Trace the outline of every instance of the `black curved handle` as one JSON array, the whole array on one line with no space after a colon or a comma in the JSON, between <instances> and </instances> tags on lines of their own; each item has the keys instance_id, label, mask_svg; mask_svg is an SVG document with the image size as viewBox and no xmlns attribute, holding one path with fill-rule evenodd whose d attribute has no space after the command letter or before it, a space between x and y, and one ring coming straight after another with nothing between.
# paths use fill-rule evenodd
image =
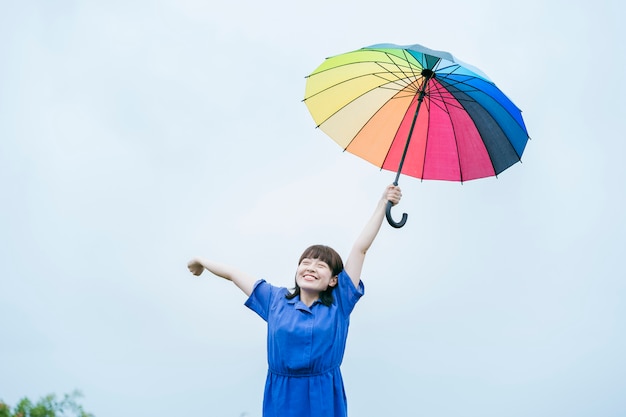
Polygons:
<instances>
[{"instance_id":1,"label":"black curved handle","mask_svg":"<svg viewBox=\"0 0 626 417\"><path fill-rule=\"evenodd\" d=\"M400 228L404 226L406 222L408 217L407 213L402 213L402 218L399 222L395 222L392 217L391 212L391 208L393 207L393 203L390 201L387 202L386 211L386 217L388 222L392 227L396 228Z\"/></svg>"}]
</instances>

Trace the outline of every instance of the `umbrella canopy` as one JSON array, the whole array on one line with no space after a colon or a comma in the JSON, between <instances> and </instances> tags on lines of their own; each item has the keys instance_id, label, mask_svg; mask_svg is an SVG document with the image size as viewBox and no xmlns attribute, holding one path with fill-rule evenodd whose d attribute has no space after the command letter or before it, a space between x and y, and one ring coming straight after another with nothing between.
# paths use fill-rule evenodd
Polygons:
<instances>
[{"instance_id":1,"label":"umbrella canopy","mask_svg":"<svg viewBox=\"0 0 626 417\"><path fill-rule=\"evenodd\" d=\"M383 169L397 171L396 184L401 173L421 179L464 181L497 175L520 160L529 137L520 111L482 71L458 60L449 53L431 50L420 45L401 46L392 44L378 44L328 58L307 78L304 101L318 127L346 150Z\"/></svg>"}]
</instances>

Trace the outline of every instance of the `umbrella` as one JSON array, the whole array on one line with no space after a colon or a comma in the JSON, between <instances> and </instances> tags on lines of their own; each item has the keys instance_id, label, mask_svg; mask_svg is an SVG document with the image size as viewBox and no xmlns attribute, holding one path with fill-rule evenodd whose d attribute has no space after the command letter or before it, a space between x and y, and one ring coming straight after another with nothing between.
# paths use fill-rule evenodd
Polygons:
<instances>
[{"instance_id":1,"label":"umbrella","mask_svg":"<svg viewBox=\"0 0 626 417\"><path fill-rule=\"evenodd\" d=\"M417 44L405 46L390 44L378 44L328 58L307 77L304 101L317 126L347 151L360 157L383 169L397 172L394 182L397 186L400 174L427 180L467 181L497 175L520 160L529 137L520 111L482 71L457 59L449 53L432 50ZM402 227L408 218L405 212L400 222L393 221L390 202L387 207L387 219L393 227Z\"/></svg>"}]
</instances>

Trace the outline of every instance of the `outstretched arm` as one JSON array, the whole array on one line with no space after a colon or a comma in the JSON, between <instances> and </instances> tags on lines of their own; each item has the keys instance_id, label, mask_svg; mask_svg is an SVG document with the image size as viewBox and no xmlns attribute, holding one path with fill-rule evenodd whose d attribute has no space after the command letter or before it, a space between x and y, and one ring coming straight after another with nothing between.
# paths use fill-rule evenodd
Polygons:
<instances>
[{"instance_id":1,"label":"outstretched arm","mask_svg":"<svg viewBox=\"0 0 626 417\"><path fill-rule=\"evenodd\" d=\"M252 293L253 287L257 280L256 278L228 265L223 264L201 258L195 258L188 262L188 268L192 274L199 276L206 269L215 275L233 282L238 287L248 296Z\"/></svg>"},{"instance_id":2,"label":"outstretched arm","mask_svg":"<svg viewBox=\"0 0 626 417\"><path fill-rule=\"evenodd\" d=\"M390 201L395 205L401 200L401 191L398 186L388 185L378 203L374 212L354 244L349 255L345 265L345 269L356 287L359 284L364 260L367 252L373 242L379 231L383 220L385 216L387 202Z\"/></svg>"}]
</instances>

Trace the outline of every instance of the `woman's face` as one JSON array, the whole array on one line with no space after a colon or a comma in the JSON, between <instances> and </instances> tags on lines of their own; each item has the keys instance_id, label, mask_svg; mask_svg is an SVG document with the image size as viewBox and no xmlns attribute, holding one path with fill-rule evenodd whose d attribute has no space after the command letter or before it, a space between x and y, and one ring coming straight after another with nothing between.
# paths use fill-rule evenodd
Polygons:
<instances>
[{"instance_id":1,"label":"woman's face","mask_svg":"<svg viewBox=\"0 0 626 417\"><path fill-rule=\"evenodd\" d=\"M333 276L330 268L327 263L318 259L304 258L298 266L296 274L296 282L302 291L319 293L326 290L329 286L334 287L337 283L337 276Z\"/></svg>"}]
</instances>

